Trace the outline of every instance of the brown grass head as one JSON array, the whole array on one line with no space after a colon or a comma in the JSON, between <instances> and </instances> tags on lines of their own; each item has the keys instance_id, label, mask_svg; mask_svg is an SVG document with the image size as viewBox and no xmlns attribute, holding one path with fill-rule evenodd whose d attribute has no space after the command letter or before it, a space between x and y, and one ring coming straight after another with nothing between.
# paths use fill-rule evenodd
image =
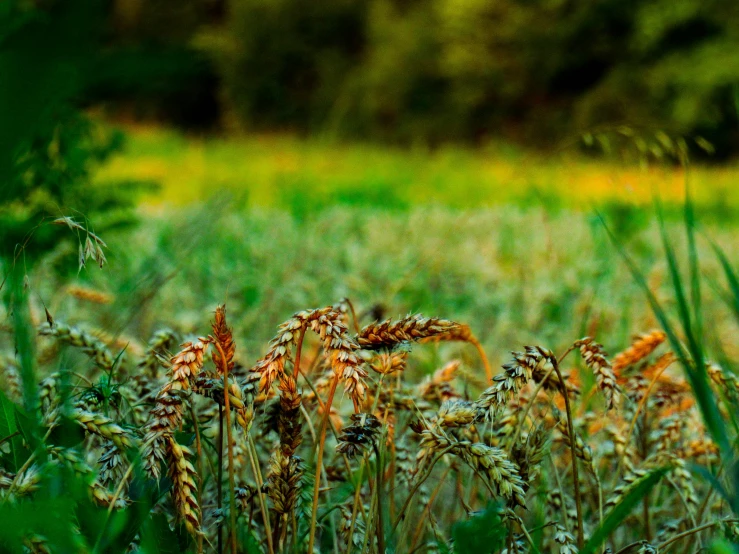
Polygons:
<instances>
[{"instance_id":1,"label":"brown grass head","mask_svg":"<svg viewBox=\"0 0 739 554\"><path fill-rule=\"evenodd\" d=\"M222 373L224 367L227 367L229 374L233 371L234 366L235 344L233 338L232 329L227 325L226 316L226 307L223 305L217 307L212 325L213 337L216 344L218 344L226 359L222 359L221 352L217 349L213 349L212 356L215 365L218 371Z\"/></svg>"},{"instance_id":2,"label":"brown grass head","mask_svg":"<svg viewBox=\"0 0 739 554\"><path fill-rule=\"evenodd\" d=\"M464 326L449 320L437 318L426 318L419 314L407 316L397 321L387 320L381 323L373 323L362 328L356 339L357 344L364 349L375 350L384 348L391 349L403 343L410 342L417 342L425 339L429 340L438 337L451 336L455 333L464 333Z\"/></svg>"},{"instance_id":3,"label":"brown grass head","mask_svg":"<svg viewBox=\"0 0 739 554\"><path fill-rule=\"evenodd\" d=\"M110 304L114 301L114 297L112 294L82 286L76 285L72 285L66 288L67 294L79 300L96 304L105 305Z\"/></svg>"},{"instance_id":4,"label":"brown grass head","mask_svg":"<svg viewBox=\"0 0 739 554\"><path fill-rule=\"evenodd\" d=\"M186 447L179 445L171 434L165 436L166 448L166 453L169 475L172 480L172 495L176 510L179 518L191 534L198 534L200 530L200 509L197 499L197 487L196 483L197 475L193 466L186 458L192 454Z\"/></svg>"},{"instance_id":5,"label":"brown grass head","mask_svg":"<svg viewBox=\"0 0 739 554\"><path fill-rule=\"evenodd\" d=\"M629 347L625 350L616 355L613 359L613 370L616 375L620 375L623 370L630 366L634 365L648 356L659 346L666 340L666 334L660 330L654 330L649 332L636 336Z\"/></svg>"},{"instance_id":6,"label":"brown grass head","mask_svg":"<svg viewBox=\"0 0 739 554\"><path fill-rule=\"evenodd\" d=\"M606 409L610 410L618 406L620 401L620 391L617 382L616 375L608 359L603 346L590 337L586 337L575 342L574 346L579 348L582 357L586 364L593 372L596 378L597 385L606 398Z\"/></svg>"}]
</instances>

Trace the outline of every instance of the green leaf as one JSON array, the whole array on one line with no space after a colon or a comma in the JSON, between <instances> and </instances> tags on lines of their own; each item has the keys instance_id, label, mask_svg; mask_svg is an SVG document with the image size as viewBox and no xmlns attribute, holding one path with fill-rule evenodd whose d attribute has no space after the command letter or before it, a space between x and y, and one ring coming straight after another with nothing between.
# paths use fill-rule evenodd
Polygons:
<instances>
[{"instance_id":1,"label":"green leaf","mask_svg":"<svg viewBox=\"0 0 739 554\"><path fill-rule=\"evenodd\" d=\"M722 250L717 244L711 241L711 244L724 272L732 294L731 298L727 299L727 303L733 310L736 318L739 320L739 280L724 252Z\"/></svg>"},{"instance_id":2,"label":"green leaf","mask_svg":"<svg viewBox=\"0 0 739 554\"><path fill-rule=\"evenodd\" d=\"M165 515L161 513L154 513L146 522L142 530L142 538L140 546L141 552L148 554L176 554L179 552L178 537L170 528Z\"/></svg>"},{"instance_id":3,"label":"green leaf","mask_svg":"<svg viewBox=\"0 0 739 554\"><path fill-rule=\"evenodd\" d=\"M60 416L54 427L49 434L46 444L67 448L72 448L80 444L85 438L85 430L80 426L78 422L65 416Z\"/></svg>"},{"instance_id":4,"label":"green leaf","mask_svg":"<svg viewBox=\"0 0 739 554\"><path fill-rule=\"evenodd\" d=\"M658 481L662 478L669 468L660 468L653 471L642 479L638 481L634 485L617 505L613 508L580 551L580 554L595 554L600 546L621 524L633 509Z\"/></svg>"},{"instance_id":5,"label":"green leaf","mask_svg":"<svg viewBox=\"0 0 739 554\"><path fill-rule=\"evenodd\" d=\"M459 554L473 554L495 552L503 548L508 532L498 513L499 507L495 504L489 504L485 511L466 520L459 521L453 525L451 534L454 541L454 551Z\"/></svg>"},{"instance_id":6,"label":"green leaf","mask_svg":"<svg viewBox=\"0 0 739 554\"><path fill-rule=\"evenodd\" d=\"M695 334L699 339L703 337L703 328L701 302L700 274L699 261L695 238L695 218L693 202L690 194L690 190L686 177L685 196L685 224L687 235L689 264L691 288L691 300L693 312L693 320L695 328Z\"/></svg>"},{"instance_id":7,"label":"green leaf","mask_svg":"<svg viewBox=\"0 0 739 554\"><path fill-rule=\"evenodd\" d=\"M690 317L675 259L665 229L664 221L657 202L659 222L668 261L668 267L672 277L684 331L688 340L690 353L693 357L693 365L675 329L664 310L656 298L643 274L610 229L600 213L598 217L633 277L646 296L651 308L667 336L672 349L677 356L691 385L703 418L712 438L718 445L723 455L728 459L732 457L731 455L726 427L718 409L714 395L708 383L707 375L699 340L694 334L690 321Z\"/></svg>"},{"instance_id":8,"label":"green leaf","mask_svg":"<svg viewBox=\"0 0 739 554\"><path fill-rule=\"evenodd\" d=\"M0 439L10 436L19 431L15 418L15 411L16 407L1 390L0 393ZM11 467L12 471L17 471L28 457L21 452L22 446L22 440L19 435L9 440L10 446L10 453L2 456Z\"/></svg>"},{"instance_id":9,"label":"green leaf","mask_svg":"<svg viewBox=\"0 0 739 554\"><path fill-rule=\"evenodd\" d=\"M15 421L14 413L15 411L15 405L10 401L2 390L0 390L0 438L13 434L18 430Z\"/></svg>"},{"instance_id":10,"label":"green leaf","mask_svg":"<svg viewBox=\"0 0 739 554\"><path fill-rule=\"evenodd\" d=\"M695 464L690 464L690 470L704 478L723 499L729 504L731 504L731 498L728 492L719 479L703 467Z\"/></svg>"},{"instance_id":11,"label":"green leaf","mask_svg":"<svg viewBox=\"0 0 739 554\"><path fill-rule=\"evenodd\" d=\"M31 418L19 407L15 406L14 418L18 429L22 433L23 438L32 450L37 450L43 446L39 438L35 433L36 426L36 422Z\"/></svg>"},{"instance_id":12,"label":"green leaf","mask_svg":"<svg viewBox=\"0 0 739 554\"><path fill-rule=\"evenodd\" d=\"M723 539L720 539L713 542L710 546L710 554L737 554L738 551L736 546Z\"/></svg>"}]
</instances>

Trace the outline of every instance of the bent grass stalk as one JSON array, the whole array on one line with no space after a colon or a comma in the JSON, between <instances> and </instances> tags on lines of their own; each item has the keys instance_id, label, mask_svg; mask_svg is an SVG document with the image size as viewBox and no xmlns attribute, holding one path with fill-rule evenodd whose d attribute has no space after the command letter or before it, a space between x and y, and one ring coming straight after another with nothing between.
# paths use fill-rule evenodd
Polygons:
<instances>
[{"instance_id":1,"label":"bent grass stalk","mask_svg":"<svg viewBox=\"0 0 739 554\"><path fill-rule=\"evenodd\" d=\"M320 474L322 467L328 421L333 400L339 380L339 375L333 374L328 397L324 407L324 413L321 425L316 464L313 498L309 536L308 552L313 552L314 543L315 543L316 524L320 486Z\"/></svg>"},{"instance_id":2,"label":"bent grass stalk","mask_svg":"<svg viewBox=\"0 0 739 554\"><path fill-rule=\"evenodd\" d=\"M657 372L656 372L639 403L631 420L626 436L625 444L629 444L639 416L644 408L656 383L658 382L659 378L673 362L664 366ZM615 482L617 482L620 477L624 464L624 460L627 454L626 449L623 456L620 459L615 475Z\"/></svg>"},{"instance_id":3,"label":"bent grass stalk","mask_svg":"<svg viewBox=\"0 0 739 554\"><path fill-rule=\"evenodd\" d=\"M229 475L229 482L230 504L229 508L230 522L230 541L233 554L237 553L236 534L236 517L234 465L233 448L232 430L230 414L230 396L228 376L228 365L226 355L223 350L220 343L216 341L215 346L220 353L221 367L223 374L223 387L224 393L225 415L228 445L227 446L229 465L228 471Z\"/></svg>"},{"instance_id":4,"label":"bent grass stalk","mask_svg":"<svg viewBox=\"0 0 739 554\"><path fill-rule=\"evenodd\" d=\"M264 484L259 466L257 462L258 458L256 448L252 437L248 435L248 444L247 453L257 486L257 494L265 528L265 535L269 553L275 554L272 538L272 532L269 518L266 506L266 502L262 490Z\"/></svg>"},{"instance_id":5,"label":"bent grass stalk","mask_svg":"<svg viewBox=\"0 0 739 554\"><path fill-rule=\"evenodd\" d=\"M560 383L564 389L563 393L565 404L571 453L571 457L574 487L574 493L576 505L578 524L577 536L578 542L578 549L582 549L584 542L583 515L578 472L578 467L575 442L575 436L571 408L569 398L564 380L560 371L558 362L554 359L553 367L557 374Z\"/></svg>"}]
</instances>

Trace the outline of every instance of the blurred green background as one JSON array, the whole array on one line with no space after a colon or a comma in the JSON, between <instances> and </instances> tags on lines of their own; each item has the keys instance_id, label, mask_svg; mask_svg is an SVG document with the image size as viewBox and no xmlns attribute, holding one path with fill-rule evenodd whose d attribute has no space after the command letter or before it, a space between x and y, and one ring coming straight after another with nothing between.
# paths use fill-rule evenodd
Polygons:
<instances>
[{"instance_id":1,"label":"blurred green background","mask_svg":"<svg viewBox=\"0 0 739 554\"><path fill-rule=\"evenodd\" d=\"M485 322L484 340L494 341L493 324L509 343L535 334L559 342L583 331L618 330L618 341L653 323L644 304L630 305L634 290L613 257L592 209L599 209L640 260L651 267L656 288L665 280L655 249L655 230L643 208L659 193L671 210L682 201L686 178L692 185L700 217L730 255L735 250L739 140L739 4L731 0L526 0L230 0L10 0L0 4L0 251L4 270L18 266L18 245L26 244L22 261L43 260L43 299L53 310L68 308L63 284L75 279L116 295L115 316L102 314L98 324L142 339L160 322L176 319L184 330L193 330L217 301L228 300L255 353L287 313L352 295L360 305L382 304L393 314L412 311ZM110 241L109 261L117 269L103 278L77 269L73 240L40 220L71 215Z\"/></svg>"},{"instance_id":2,"label":"blurred green background","mask_svg":"<svg viewBox=\"0 0 739 554\"><path fill-rule=\"evenodd\" d=\"M94 69L84 94L86 101L102 105L111 114L176 124L186 128L219 128L269 132L284 130L401 144L482 143L494 137L546 148L596 127L619 125L706 137L723 156L735 153L738 147L736 106L739 82L739 6L730 0L595 0L583 3L564 0L325 0L319 3L302 0L116 0L102 4L99 22L91 22L99 36ZM44 2L58 10L76 0Z\"/></svg>"},{"instance_id":3,"label":"blurred green background","mask_svg":"<svg viewBox=\"0 0 739 554\"><path fill-rule=\"evenodd\" d=\"M735 208L734 178L739 147L739 4L730 0L595 0L581 3L564 0L326 0L318 3L301 0L9 0L0 7L0 68L5 78L0 86L0 172L11 199L28 199L29 191L45 188L52 203L88 212L100 206L100 190L126 183L126 197L144 188L148 203L185 204L219 190L230 193L240 204L279 206L303 212L330 202L403 206L426 202L465 207L563 197L577 207L597 201L648 203L656 186L668 198L679 198L685 155L695 162L699 203ZM73 191L86 179L98 183L96 193Z\"/></svg>"}]
</instances>

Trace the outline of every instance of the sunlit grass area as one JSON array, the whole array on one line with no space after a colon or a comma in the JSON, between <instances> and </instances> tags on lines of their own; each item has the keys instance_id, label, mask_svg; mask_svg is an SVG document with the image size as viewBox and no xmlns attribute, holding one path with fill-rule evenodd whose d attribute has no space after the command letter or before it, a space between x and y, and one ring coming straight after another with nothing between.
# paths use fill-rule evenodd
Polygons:
<instances>
[{"instance_id":1,"label":"sunlit grass area","mask_svg":"<svg viewBox=\"0 0 739 554\"><path fill-rule=\"evenodd\" d=\"M550 208L560 206L588 209L601 203L650 204L656 191L665 201L680 202L684 193L685 171L679 166L658 166L640 167L585 157L575 150L549 155L522 151L506 145L494 145L476 150L458 147L404 149L378 145L325 142L315 138L306 140L287 135L268 135L208 138L186 136L162 128L138 127L127 129L128 138L125 149L96 176L101 181L131 179L159 183L159 188L144 199L148 205L185 205L226 193L242 206L284 207L297 212L306 212L316 207L335 204L399 208L421 204L437 204L459 208L477 208L508 203L545 205ZM739 176L739 165L734 164L718 167L693 165L688 169L698 206L720 211L732 211L739 206L739 193L735 185Z\"/></svg>"}]
</instances>

